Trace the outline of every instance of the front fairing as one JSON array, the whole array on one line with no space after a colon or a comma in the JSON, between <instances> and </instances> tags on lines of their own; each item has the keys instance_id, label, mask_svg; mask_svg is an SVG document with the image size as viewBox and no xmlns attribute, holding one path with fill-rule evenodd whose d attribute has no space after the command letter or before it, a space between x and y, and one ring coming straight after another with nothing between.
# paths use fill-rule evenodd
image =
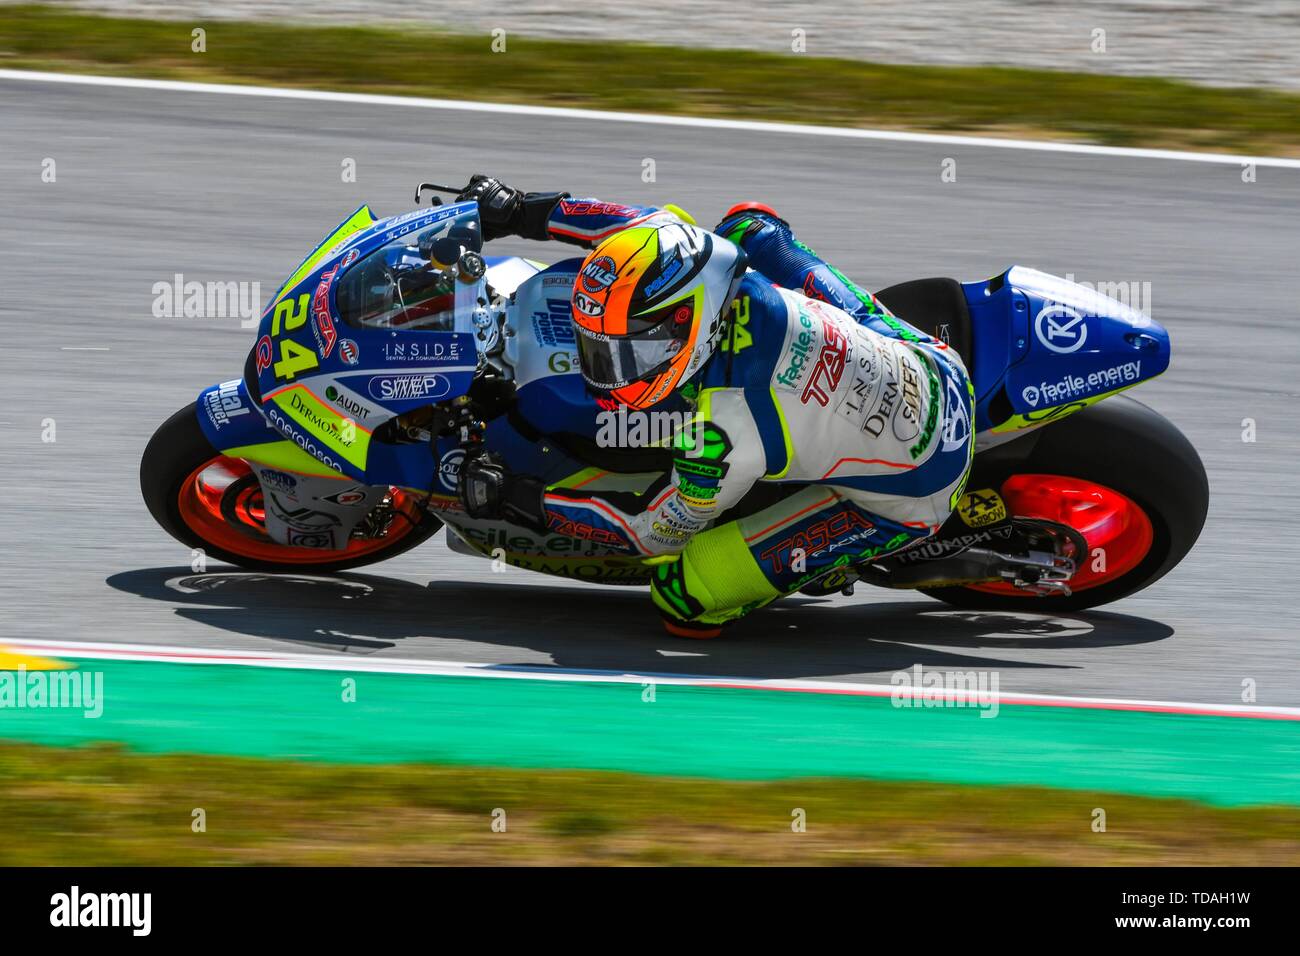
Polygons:
<instances>
[{"instance_id":1,"label":"front fairing","mask_svg":"<svg viewBox=\"0 0 1300 956\"><path fill-rule=\"evenodd\" d=\"M341 224L291 275L264 312L248 374L248 392L260 398L263 415L282 434L338 473L365 481L371 461L373 431L398 414L463 394L472 382L478 362L473 316L487 296L484 280L456 284L454 314L444 328L383 328L346 324L339 312L337 293L349 270L377 251L402 238L478 218L475 203L462 203L413 211L380 221L364 206Z\"/></svg>"}]
</instances>

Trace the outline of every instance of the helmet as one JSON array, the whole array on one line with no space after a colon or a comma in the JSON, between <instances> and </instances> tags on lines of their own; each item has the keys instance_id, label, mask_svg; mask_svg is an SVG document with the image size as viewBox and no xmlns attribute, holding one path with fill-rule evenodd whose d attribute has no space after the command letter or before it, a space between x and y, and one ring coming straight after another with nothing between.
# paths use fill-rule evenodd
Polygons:
<instances>
[{"instance_id":1,"label":"helmet","mask_svg":"<svg viewBox=\"0 0 1300 956\"><path fill-rule=\"evenodd\" d=\"M591 388L637 410L662 402L699 370L715 351L721 338L722 314L735 294L746 267L746 256L737 246L694 225L665 217L665 221L627 228L600 243L584 260L573 289L573 313L582 375Z\"/></svg>"}]
</instances>

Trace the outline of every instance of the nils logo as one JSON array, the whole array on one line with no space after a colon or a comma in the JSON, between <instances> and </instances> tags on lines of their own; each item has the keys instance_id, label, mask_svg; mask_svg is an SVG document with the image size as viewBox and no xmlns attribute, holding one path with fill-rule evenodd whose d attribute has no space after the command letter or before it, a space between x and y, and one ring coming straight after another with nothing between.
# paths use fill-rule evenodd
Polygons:
<instances>
[{"instance_id":1,"label":"nils logo","mask_svg":"<svg viewBox=\"0 0 1300 956\"><path fill-rule=\"evenodd\" d=\"M601 256L587 264L581 274L581 282L584 289L588 292L593 294L602 292L608 289L616 279L615 264L612 258L608 256Z\"/></svg>"}]
</instances>

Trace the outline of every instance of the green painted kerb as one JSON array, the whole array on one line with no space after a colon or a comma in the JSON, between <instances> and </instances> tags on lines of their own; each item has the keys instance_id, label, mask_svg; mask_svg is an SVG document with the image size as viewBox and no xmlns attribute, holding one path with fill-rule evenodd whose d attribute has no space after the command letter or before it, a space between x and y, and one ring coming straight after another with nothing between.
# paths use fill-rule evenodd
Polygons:
<instances>
[{"instance_id":1,"label":"green painted kerb","mask_svg":"<svg viewBox=\"0 0 1300 956\"><path fill-rule=\"evenodd\" d=\"M1003 705L993 719L964 708L895 708L884 698L659 685L650 703L641 685L274 669L242 666L86 661L80 666L103 672L104 710L100 719L85 719L79 711L0 709L0 736L56 746L112 740L148 752L194 752L339 762L422 762L538 768L607 769L649 774L745 779L815 776L846 776L995 785L1022 784L1192 798L1223 805L1300 804L1300 726L1298 722ZM355 702L345 702L344 680L355 681Z\"/></svg>"}]
</instances>

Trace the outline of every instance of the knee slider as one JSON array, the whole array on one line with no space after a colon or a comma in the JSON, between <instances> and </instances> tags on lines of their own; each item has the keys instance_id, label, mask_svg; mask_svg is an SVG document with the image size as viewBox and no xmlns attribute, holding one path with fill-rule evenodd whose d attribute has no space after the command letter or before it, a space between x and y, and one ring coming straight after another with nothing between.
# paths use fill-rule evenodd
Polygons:
<instances>
[{"instance_id":1,"label":"knee slider","mask_svg":"<svg viewBox=\"0 0 1300 956\"><path fill-rule=\"evenodd\" d=\"M770 600L780 593L765 577L749 550L737 523L731 522L695 536L677 560L656 566L652 586L654 603L663 611L684 620L716 616L719 612L740 611L749 606Z\"/></svg>"}]
</instances>

